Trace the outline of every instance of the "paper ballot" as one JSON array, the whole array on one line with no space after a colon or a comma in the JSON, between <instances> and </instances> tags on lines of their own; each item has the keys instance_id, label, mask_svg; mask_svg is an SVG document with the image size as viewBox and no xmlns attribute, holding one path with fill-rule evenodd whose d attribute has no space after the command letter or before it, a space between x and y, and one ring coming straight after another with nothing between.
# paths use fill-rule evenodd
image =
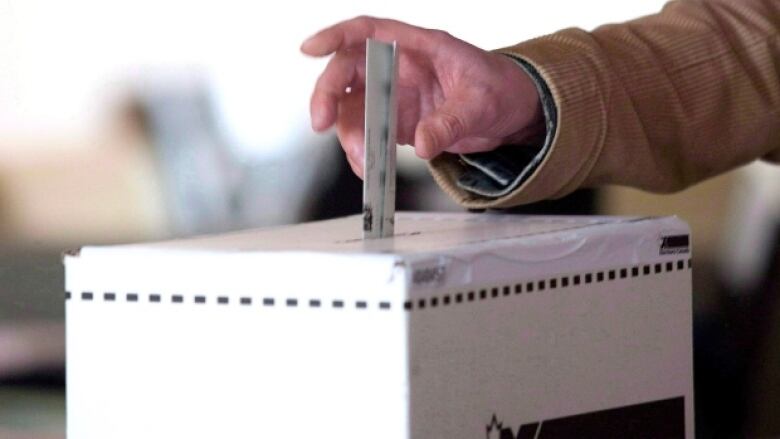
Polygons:
<instances>
[{"instance_id":1,"label":"paper ballot","mask_svg":"<svg viewBox=\"0 0 780 439\"><path fill-rule=\"evenodd\" d=\"M395 42L390 44L368 39L366 50L365 113L365 144L363 200L363 239L369 239L389 237L393 235L394 225L396 178L396 106L397 46Z\"/></svg>"}]
</instances>

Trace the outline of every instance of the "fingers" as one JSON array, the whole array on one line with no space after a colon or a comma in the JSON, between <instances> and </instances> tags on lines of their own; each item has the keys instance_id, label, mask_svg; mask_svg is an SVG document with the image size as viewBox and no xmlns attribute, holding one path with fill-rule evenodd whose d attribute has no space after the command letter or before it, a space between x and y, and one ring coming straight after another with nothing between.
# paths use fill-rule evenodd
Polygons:
<instances>
[{"instance_id":1,"label":"fingers","mask_svg":"<svg viewBox=\"0 0 780 439\"><path fill-rule=\"evenodd\" d=\"M347 87L354 86L358 83L362 84L365 73L364 53L353 51L340 51L332 58L318 80L311 98L310 108L312 128L319 132L330 128L336 121L338 110L338 102L346 93Z\"/></svg>"},{"instance_id":2,"label":"fingers","mask_svg":"<svg viewBox=\"0 0 780 439\"><path fill-rule=\"evenodd\" d=\"M347 154L346 157L349 164L353 172L358 178L362 179L364 178L363 171L363 163L361 162L356 161L353 157Z\"/></svg>"},{"instance_id":3,"label":"fingers","mask_svg":"<svg viewBox=\"0 0 780 439\"><path fill-rule=\"evenodd\" d=\"M456 142L452 145L444 149L443 151L456 154L465 154L489 151L493 149L502 142L498 139L481 137L467 137Z\"/></svg>"},{"instance_id":4,"label":"fingers","mask_svg":"<svg viewBox=\"0 0 780 439\"><path fill-rule=\"evenodd\" d=\"M361 178L363 177L364 147L364 92L358 92L347 95L339 102L338 109L337 135L347 156L347 159L356 175Z\"/></svg>"},{"instance_id":5,"label":"fingers","mask_svg":"<svg viewBox=\"0 0 780 439\"><path fill-rule=\"evenodd\" d=\"M345 49L360 44L364 44L366 39L373 37L375 29L375 19L364 17L358 17L353 19L341 22L321 31L304 41L301 47L302 52L311 56L326 56L341 49Z\"/></svg>"},{"instance_id":6,"label":"fingers","mask_svg":"<svg viewBox=\"0 0 780 439\"><path fill-rule=\"evenodd\" d=\"M453 97L444 102L440 107L420 121L415 131L415 151L418 156L425 159L431 159L454 145L459 141L470 136L475 120L475 115L470 113L474 111L475 104L466 100Z\"/></svg>"},{"instance_id":7,"label":"fingers","mask_svg":"<svg viewBox=\"0 0 780 439\"><path fill-rule=\"evenodd\" d=\"M398 41L402 45L414 44L431 31L392 20L361 16L334 25L321 31L304 41L301 47L302 52L311 56L325 56L338 51L358 46L363 46L367 38L374 38Z\"/></svg>"}]
</instances>

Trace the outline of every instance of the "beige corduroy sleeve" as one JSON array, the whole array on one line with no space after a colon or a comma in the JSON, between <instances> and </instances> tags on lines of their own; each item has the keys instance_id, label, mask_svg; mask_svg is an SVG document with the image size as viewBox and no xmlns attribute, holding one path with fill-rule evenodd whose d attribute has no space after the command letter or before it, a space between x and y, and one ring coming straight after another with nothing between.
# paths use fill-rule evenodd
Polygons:
<instances>
[{"instance_id":1,"label":"beige corduroy sleeve","mask_svg":"<svg viewBox=\"0 0 780 439\"><path fill-rule=\"evenodd\" d=\"M535 67L549 86L558 110L558 125L550 151L531 177L508 195L493 199L477 196L458 187L455 180L466 170L456 155L442 154L429 163L436 181L462 205L473 208L504 207L564 196L577 188L611 184L627 185L655 192L672 192L759 158L780 162L780 0L677 0L667 4L661 13L621 24L603 26L591 32L571 28L500 50L523 59Z\"/></svg>"}]
</instances>

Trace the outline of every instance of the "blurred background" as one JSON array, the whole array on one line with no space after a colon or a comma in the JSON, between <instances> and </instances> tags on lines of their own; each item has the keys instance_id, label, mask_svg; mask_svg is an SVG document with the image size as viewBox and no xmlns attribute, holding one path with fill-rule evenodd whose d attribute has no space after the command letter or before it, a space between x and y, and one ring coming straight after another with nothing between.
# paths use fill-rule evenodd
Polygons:
<instances>
[{"instance_id":1,"label":"blurred background","mask_svg":"<svg viewBox=\"0 0 780 439\"><path fill-rule=\"evenodd\" d=\"M132 242L297 222L356 213L360 210L361 182L350 173L334 134L315 135L308 126L308 96L325 61L302 57L297 48L307 36L326 25L360 14L390 17L449 32L488 50L571 26L591 29L602 23L621 21L660 10L663 0L537 1L487 1L459 6L409 0L317 3L292 0L271 8L260 2L159 0L105 1L1 0L0 5L0 438L63 438L65 429L63 272L59 254L82 245ZM780 436L780 348L780 307L778 302L780 255L780 167L755 164L674 195L661 197L621 188L579 192L563 200L524 207L521 212L563 214L679 215L692 225L695 249L694 275L697 429L700 437ZM422 162L406 147L399 152L398 208L402 210L460 210L435 187Z\"/></svg>"}]
</instances>

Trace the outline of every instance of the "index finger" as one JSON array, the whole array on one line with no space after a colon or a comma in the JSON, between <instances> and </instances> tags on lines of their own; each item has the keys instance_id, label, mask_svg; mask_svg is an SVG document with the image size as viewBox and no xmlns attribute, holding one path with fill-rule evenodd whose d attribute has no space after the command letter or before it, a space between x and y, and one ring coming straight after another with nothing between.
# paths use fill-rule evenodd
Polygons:
<instances>
[{"instance_id":1,"label":"index finger","mask_svg":"<svg viewBox=\"0 0 780 439\"><path fill-rule=\"evenodd\" d=\"M319 32L306 40L300 48L303 53L313 56L325 56L340 50L347 49L357 46L362 47L368 38L373 38L391 40L396 40L405 45L414 43L427 30L393 20L362 16L345 21L336 24Z\"/></svg>"}]
</instances>

